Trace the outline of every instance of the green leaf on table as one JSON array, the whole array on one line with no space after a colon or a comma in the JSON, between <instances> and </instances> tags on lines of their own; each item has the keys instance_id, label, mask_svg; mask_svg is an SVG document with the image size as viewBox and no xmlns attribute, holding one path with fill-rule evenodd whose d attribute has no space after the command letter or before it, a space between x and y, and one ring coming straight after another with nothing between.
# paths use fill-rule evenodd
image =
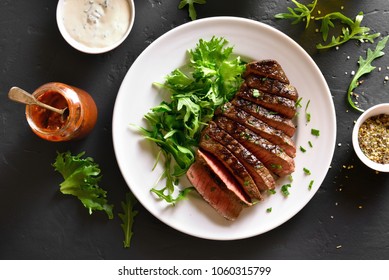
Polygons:
<instances>
[{"instance_id":1,"label":"green leaf on table","mask_svg":"<svg viewBox=\"0 0 389 280\"><path fill-rule=\"evenodd\" d=\"M363 18L363 12L360 12L356 17L354 21L343 14L339 12L335 12L325 15L324 17L316 18L316 20L321 20L321 25L320 32L322 33L323 41L326 41L328 37L330 29L335 27L334 20L338 20L346 26L342 28L342 34L336 37L332 35L331 42L325 45L321 44L321 43L316 45L317 49L325 49L338 46L347 42L348 41L353 39L362 42L368 41L373 44L375 38L379 37L380 33L369 34L370 28L361 25Z\"/></svg>"},{"instance_id":2,"label":"green leaf on table","mask_svg":"<svg viewBox=\"0 0 389 280\"><path fill-rule=\"evenodd\" d=\"M197 15L196 10L194 4L205 4L206 2L206 0L181 0L178 7L180 9L184 8L187 4L188 5L189 17L193 20L197 19Z\"/></svg>"},{"instance_id":3,"label":"green leaf on table","mask_svg":"<svg viewBox=\"0 0 389 280\"><path fill-rule=\"evenodd\" d=\"M110 220L113 218L113 205L108 204L106 197L106 191L99 187L98 184L101 179L101 171L98 164L94 162L93 158L89 157L83 158L81 157L86 153L82 152L77 155L73 155L69 152L64 153L58 153L55 161L52 166L63 176L64 180L60 185L60 191L64 194L76 196L89 211L90 215L95 210L100 210L105 211Z\"/></svg>"},{"instance_id":4,"label":"green leaf on table","mask_svg":"<svg viewBox=\"0 0 389 280\"><path fill-rule=\"evenodd\" d=\"M305 28L308 28L312 15L311 15L316 6L318 0L314 0L311 4L304 5L295 0L292 0L296 7L294 8L289 7L287 8L289 12L290 13L280 13L275 15L275 18L280 19L289 19L293 20L292 24L296 24L305 20L306 24Z\"/></svg>"},{"instance_id":5,"label":"green leaf on table","mask_svg":"<svg viewBox=\"0 0 389 280\"><path fill-rule=\"evenodd\" d=\"M135 198L132 193L128 193L127 192L125 201L121 202L123 213L119 213L118 215L122 221L121 227L122 227L124 233L124 237L123 244L124 248L129 248L133 234L132 229L134 221L134 217L138 214L138 211L134 210L134 206L137 202Z\"/></svg>"},{"instance_id":6,"label":"green leaf on table","mask_svg":"<svg viewBox=\"0 0 389 280\"><path fill-rule=\"evenodd\" d=\"M366 57L365 59L360 56L358 61L359 67L354 76L348 88L347 94L347 98L349 103L351 107L361 112L365 111L357 106L352 98L353 94L353 90L357 88L359 84L360 77L373 71L377 67L370 65L374 60L384 55L383 49L384 49L388 40L389 36L385 36L382 40L378 42L376 47L374 51L369 48L366 53Z\"/></svg>"}]
</instances>

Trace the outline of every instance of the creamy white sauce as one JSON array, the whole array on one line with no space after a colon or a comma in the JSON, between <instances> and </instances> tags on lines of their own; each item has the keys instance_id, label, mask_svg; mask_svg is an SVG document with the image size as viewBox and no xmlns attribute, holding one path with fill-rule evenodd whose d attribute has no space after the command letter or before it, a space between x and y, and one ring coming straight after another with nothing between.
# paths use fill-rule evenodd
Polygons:
<instances>
[{"instance_id":1,"label":"creamy white sauce","mask_svg":"<svg viewBox=\"0 0 389 280\"><path fill-rule=\"evenodd\" d=\"M130 24L132 11L130 9L129 0L64 0L63 11L63 22L67 31L72 38L82 44L88 47L98 47L100 48L107 47L121 40L128 30Z\"/></svg>"}]
</instances>

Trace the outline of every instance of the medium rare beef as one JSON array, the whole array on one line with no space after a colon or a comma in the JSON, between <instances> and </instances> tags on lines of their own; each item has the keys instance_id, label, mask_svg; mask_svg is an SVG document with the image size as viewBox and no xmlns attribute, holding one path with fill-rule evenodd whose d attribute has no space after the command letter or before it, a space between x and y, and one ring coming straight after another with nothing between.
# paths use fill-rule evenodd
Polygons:
<instances>
[{"instance_id":1,"label":"medium rare beef","mask_svg":"<svg viewBox=\"0 0 389 280\"><path fill-rule=\"evenodd\" d=\"M237 97L232 100L231 102L234 106L238 107L273 127L282 131L291 138L293 136L296 130L296 126L294 124L291 119L286 118L263 107L257 104L247 100Z\"/></svg>"},{"instance_id":2,"label":"medium rare beef","mask_svg":"<svg viewBox=\"0 0 389 280\"><path fill-rule=\"evenodd\" d=\"M206 128L202 131L203 137L210 137L214 139L229 149L241 162L245 167L250 174L260 191L264 191L276 188L275 187L275 182L274 178L267 168L263 165L264 164L248 150L235 139L219 127L217 126L215 122L211 121Z\"/></svg>"},{"instance_id":3,"label":"medium rare beef","mask_svg":"<svg viewBox=\"0 0 389 280\"><path fill-rule=\"evenodd\" d=\"M248 100L280 114L290 119L294 117L296 113L296 108L295 103L293 100L283 97L267 93L249 87L244 82L237 94L241 98Z\"/></svg>"},{"instance_id":4,"label":"medium rare beef","mask_svg":"<svg viewBox=\"0 0 389 280\"><path fill-rule=\"evenodd\" d=\"M252 205L251 199L249 197L240 186L228 169L216 158L209 153L198 150L197 153L197 159L201 161L215 174L215 178L219 178L224 184L226 188L230 191L238 198L242 205L246 205L248 206Z\"/></svg>"},{"instance_id":5,"label":"medium rare beef","mask_svg":"<svg viewBox=\"0 0 389 280\"><path fill-rule=\"evenodd\" d=\"M204 199L207 202L220 214L225 218L232 221L236 219L239 215L243 208L241 201L236 197L234 193L227 188L225 184L225 181L216 176L204 162L200 158L192 164L187 172L187 178L196 189L198 192Z\"/></svg>"},{"instance_id":6,"label":"medium rare beef","mask_svg":"<svg viewBox=\"0 0 389 280\"><path fill-rule=\"evenodd\" d=\"M289 84L289 80L286 75L280 64L275 60L269 59L265 60L263 60L251 62L246 65L246 70L244 74L244 78L251 74L254 74L259 76L271 78L277 80L278 80L284 83Z\"/></svg>"},{"instance_id":7,"label":"medium rare beef","mask_svg":"<svg viewBox=\"0 0 389 280\"><path fill-rule=\"evenodd\" d=\"M258 89L258 90L269 93L285 97L294 101L297 101L298 97L298 93L295 87L289 84L284 83L274 79L266 77L262 77L251 74L247 76L245 80L249 87Z\"/></svg>"},{"instance_id":8,"label":"medium rare beef","mask_svg":"<svg viewBox=\"0 0 389 280\"><path fill-rule=\"evenodd\" d=\"M199 144L200 150L202 149L209 153L223 164L226 169L228 170L250 198L256 200L262 200L262 196L258 188L253 179L247 170L241 162L224 146L210 137L202 137Z\"/></svg>"},{"instance_id":9,"label":"medium rare beef","mask_svg":"<svg viewBox=\"0 0 389 280\"><path fill-rule=\"evenodd\" d=\"M221 106L217 113L227 117L234 121L236 121L245 126L256 133L260 136L277 145L287 153L290 157L295 157L296 153L296 148L294 143L292 139L281 131L274 128L270 126L266 123L242 110L232 105L231 103L227 102Z\"/></svg>"},{"instance_id":10,"label":"medium rare beef","mask_svg":"<svg viewBox=\"0 0 389 280\"><path fill-rule=\"evenodd\" d=\"M202 131L195 161L187 172L188 179L207 202L226 219L235 220L244 207L253 205L255 201L263 199L261 192L274 189L276 184L276 178L291 174L295 169L295 164L293 158L296 154L296 146L291 138L295 133L296 127L292 120L296 113L296 103L298 99L298 93L295 87L289 84L289 80L281 66L274 60L268 59L247 64L243 76L245 80L233 99L220 107L216 112L215 116Z\"/></svg>"},{"instance_id":11,"label":"medium rare beef","mask_svg":"<svg viewBox=\"0 0 389 280\"><path fill-rule=\"evenodd\" d=\"M227 118L222 116L218 116L215 121L219 127L220 127L236 139L251 152L272 172L279 176L285 176L291 174L294 170L295 166L294 164L294 160L285 153L278 145L274 144L263 138L258 135L251 130L242 125Z\"/></svg>"}]
</instances>

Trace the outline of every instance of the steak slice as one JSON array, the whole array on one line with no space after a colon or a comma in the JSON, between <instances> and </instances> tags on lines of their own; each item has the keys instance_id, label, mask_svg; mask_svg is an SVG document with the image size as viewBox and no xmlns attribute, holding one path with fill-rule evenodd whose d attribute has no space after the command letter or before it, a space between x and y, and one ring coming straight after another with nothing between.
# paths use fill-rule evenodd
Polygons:
<instances>
[{"instance_id":1,"label":"steak slice","mask_svg":"<svg viewBox=\"0 0 389 280\"><path fill-rule=\"evenodd\" d=\"M280 130L275 129L259 119L238 108L227 102L221 106L221 107L216 113L227 117L234 121L236 121L258 134L260 136L279 146L282 149L290 156L295 158L296 152L296 148L294 143L290 137L285 134Z\"/></svg>"},{"instance_id":2,"label":"steak slice","mask_svg":"<svg viewBox=\"0 0 389 280\"><path fill-rule=\"evenodd\" d=\"M200 158L193 163L190 167L187 172L187 178L207 203L211 206L220 214L226 219L232 221L236 219L239 215L243 208L241 201L236 196L232 191L227 188L224 182L211 171L204 161Z\"/></svg>"},{"instance_id":3,"label":"steak slice","mask_svg":"<svg viewBox=\"0 0 389 280\"><path fill-rule=\"evenodd\" d=\"M259 136L255 133L242 125L227 118L222 116L218 116L216 120L217 125L223 129L233 137L236 139L259 159L270 171L279 176L285 176L291 174L294 170L295 166L294 164L294 160L290 157L278 146Z\"/></svg>"},{"instance_id":4,"label":"steak slice","mask_svg":"<svg viewBox=\"0 0 389 280\"><path fill-rule=\"evenodd\" d=\"M242 205L251 206L252 204L251 200L247 194L244 191L239 184L235 179L231 173L219 160L208 153L199 149L197 152L197 156L196 161L200 160L199 161L206 165L209 170L213 173L215 177L219 178L218 180L222 182L228 190L232 192L235 196L240 201Z\"/></svg>"},{"instance_id":5,"label":"steak slice","mask_svg":"<svg viewBox=\"0 0 389 280\"><path fill-rule=\"evenodd\" d=\"M244 166L227 148L219 143L213 139L209 137L202 137L199 144L200 149L205 150L222 163L224 166L233 176L247 195L252 199L257 200L263 200L262 196L258 188L253 179Z\"/></svg>"},{"instance_id":6,"label":"steak slice","mask_svg":"<svg viewBox=\"0 0 389 280\"><path fill-rule=\"evenodd\" d=\"M260 91L258 89L254 89L247 86L244 82L237 94L240 97L255 103L280 114L290 119L294 117L296 113L296 109L295 102L292 100L284 97L278 96Z\"/></svg>"},{"instance_id":7,"label":"steak slice","mask_svg":"<svg viewBox=\"0 0 389 280\"><path fill-rule=\"evenodd\" d=\"M258 89L258 90L269 93L284 97L285 97L294 101L297 101L298 97L298 93L296 88L292 85L281 82L281 81L266 77L261 77L251 74L245 78L245 80L249 87Z\"/></svg>"},{"instance_id":8,"label":"steak slice","mask_svg":"<svg viewBox=\"0 0 389 280\"><path fill-rule=\"evenodd\" d=\"M234 106L238 107L243 110L259 119L273 127L282 131L287 135L292 138L296 130L296 126L294 124L291 119L286 118L263 107L250 101L236 97L231 102Z\"/></svg>"},{"instance_id":9,"label":"steak slice","mask_svg":"<svg viewBox=\"0 0 389 280\"><path fill-rule=\"evenodd\" d=\"M219 127L217 126L215 122L211 121L207 127L203 131L203 137L210 137L214 139L224 146L228 148L241 162L245 167L253 179L260 191L264 191L275 188L275 182L274 178L267 168L263 165L264 164L248 150L242 145L234 138Z\"/></svg>"},{"instance_id":10,"label":"steak slice","mask_svg":"<svg viewBox=\"0 0 389 280\"><path fill-rule=\"evenodd\" d=\"M269 59L265 59L267 60L255 61L247 64L246 66L246 70L244 74L244 78L251 74L255 74L256 75L271 78L280 81L284 83L289 84L289 80L286 75L280 64L275 60Z\"/></svg>"}]
</instances>

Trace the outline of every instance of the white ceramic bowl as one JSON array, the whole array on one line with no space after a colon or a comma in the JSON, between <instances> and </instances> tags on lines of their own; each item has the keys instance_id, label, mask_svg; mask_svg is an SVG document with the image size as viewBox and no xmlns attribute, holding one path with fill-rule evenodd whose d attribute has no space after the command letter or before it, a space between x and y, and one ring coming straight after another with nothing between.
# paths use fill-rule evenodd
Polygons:
<instances>
[{"instance_id":1,"label":"white ceramic bowl","mask_svg":"<svg viewBox=\"0 0 389 280\"><path fill-rule=\"evenodd\" d=\"M384 114L389 114L389 103L385 103L377 105L372 107L367 110L359 117L354 126L352 136L352 141L354 149L357 155L364 164L374 170L382 172L389 172L389 164L380 164L373 161L366 156L362 151L359 144L358 138L358 134L360 126L369 118L377 115Z\"/></svg>"},{"instance_id":2,"label":"white ceramic bowl","mask_svg":"<svg viewBox=\"0 0 389 280\"><path fill-rule=\"evenodd\" d=\"M68 31L65 27L64 20L64 4L67 0L59 0L57 7L56 15L57 23L59 30L64 39L73 47L78 50L85 53L94 54L104 53L110 51L115 48L119 46L128 36L133 26L135 17L135 6L133 0L127 0L129 4L130 11L130 15L129 24L127 30L119 40L115 40L111 45L100 47L94 47L88 46L78 41L71 36ZM78 0L81 1L83 0Z\"/></svg>"}]
</instances>

